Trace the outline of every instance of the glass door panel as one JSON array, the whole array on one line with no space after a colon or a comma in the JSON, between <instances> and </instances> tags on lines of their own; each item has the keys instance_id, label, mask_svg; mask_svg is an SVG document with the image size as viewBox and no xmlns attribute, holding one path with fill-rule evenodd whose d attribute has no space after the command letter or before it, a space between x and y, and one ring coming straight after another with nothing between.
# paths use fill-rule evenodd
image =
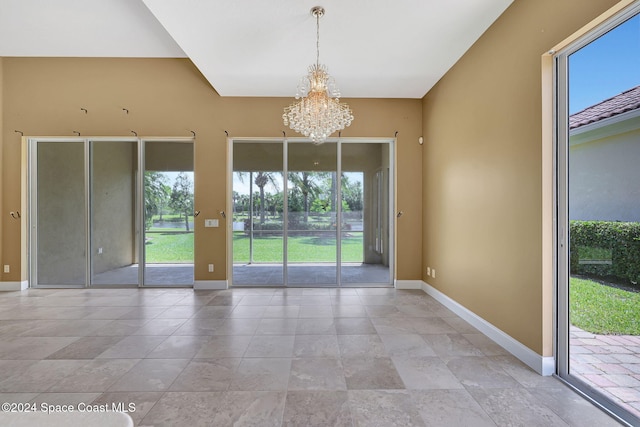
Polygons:
<instances>
[{"instance_id":1,"label":"glass door panel","mask_svg":"<svg viewBox=\"0 0 640 427\"><path fill-rule=\"evenodd\" d=\"M194 169L193 142L144 141L144 228L144 285L149 286L182 285L194 285Z\"/></svg>"},{"instance_id":2,"label":"glass door panel","mask_svg":"<svg viewBox=\"0 0 640 427\"><path fill-rule=\"evenodd\" d=\"M107 286L112 285L138 285L139 281L138 230L136 217L138 158L137 141L90 141L91 157L91 188L90 192L91 202L90 206L91 218L91 285Z\"/></svg>"},{"instance_id":3,"label":"glass door panel","mask_svg":"<svg viewBox=\"0 0 640 427\"><path fill-rule=\"evenodd\" d=\"M341 185L342 212L341 233L341 283L345 285L352 284L378 284L391 285L389 231L389 144L377 143L352 143L341 145L342 151L341 164L342 168Z\"/></svg>"},{"instance_id":4,"label":"glass door panel","mask_svg":"<svg viewBox=\"0 0 640 427\"><path fill-rule=\"evenodd\" d=\"M36 285L68 285L85 286L87 277L87 260L86 256L87 238L85 208L85 141L75 142L36 142L37 158L37 206L36 210L37 222Z\"/></svg>"},{"instance_id":5,"label":"glass door panel","mask_svg":"<svg viewBox=\"0 0 640 427\"><path fill-rule=\"evenodd\" d=\"M337 174L337 143L326 143L317 145L306 143L288 143L288 228L286 249L287 253L287 281L289 285L300 286L337 285L337 223L338 219L337 192L338 183Z\"/></svg>"},{"instance_id":6,"label":"glass door panel","mask_svg":"<svg viewBox=\"0 0 640 427\"><path fill-rule=\"evenodd\" d=\"M640 195L640 175L636 160L640 157L640 124L636 99L640 89L640 76L638 72L640 53L640 16L636 7L634 16L617 18L619 25L574 51L560 55L560 80L566 96L561 96L559 104L567 114L562 118L559 127L564 130L565 137L559 148L560 236L568 229L568 249L559 244L559 305L561 314L559 357L559 375L631 425L640 423L640 384L638 376L640 365L640 312L638 308L640 301L640 246L636 236L640 235L640 209L637 202ZM568 81L563 80L567 70Z\"/></svg>"},{"instance_id":7,"label":"glass door panel","mask_svg":"<svg viewBox=\"0 0 640 427\"><path fill-rule=\"evenodd\" d=\"M284 221L283 142L235 142L233 150L233 284L238 285L261 286L282 286L284 282L283 264L284 260Z\"/></svg>"}]
</instances>

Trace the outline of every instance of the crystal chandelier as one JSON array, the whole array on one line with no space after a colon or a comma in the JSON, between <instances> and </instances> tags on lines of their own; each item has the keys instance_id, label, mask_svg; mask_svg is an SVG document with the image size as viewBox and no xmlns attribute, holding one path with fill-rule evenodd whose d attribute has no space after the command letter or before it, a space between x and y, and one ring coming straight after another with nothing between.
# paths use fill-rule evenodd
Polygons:
<instances>
[{"instance_id":1,"label":"crystal chandelier","mask_svg":"<svg viewBox=\"0 0 640 427\"><path fill-rule=\"evenodd\" d=\"M284 125L308 137L316 144L321 144L334 132L349 126L354 118L351 110L347 104L340 102L340 91L336 86L333 78L328 73L327 67L319 63L319 20L325 13L324 8L317 6L311 9L311 14L316 18L317 40L316 46L317 52L316 63L310 66L307 75L302 78L298 86L296 97L297 101L284 109L283 119Z\"/></svg>"}]
</instances>

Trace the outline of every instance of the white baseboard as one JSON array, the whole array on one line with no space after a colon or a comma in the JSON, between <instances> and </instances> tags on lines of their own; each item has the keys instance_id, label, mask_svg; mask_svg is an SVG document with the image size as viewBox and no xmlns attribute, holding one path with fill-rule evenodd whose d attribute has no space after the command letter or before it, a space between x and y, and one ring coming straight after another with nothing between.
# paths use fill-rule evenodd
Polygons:
<instances>
[{"instance_id":1,"label":"white baseboard","mask_svg":"<svg viewBox=\"0 0 640 427\"><path fill-rule=\"evenodd\" d=\"M471 311L425 282L422 282L422 289L428 294L460 317L468 322L477 329L531 368L539 374L545 376L551 376L555 371L555 361L554 357L546 357L540 355Z\"/></svg>"},{"instance_id":2,"label":"white baseboard","mask_svg":"<svg viewBox=\"0 0 640 427\"><path fill-rule=\"evenodd\" d=\"M208 281L195 281L193 288L195 290L224 290L228 289L228 280L210 280Z\"/></svg>"},{"instance_id":3,"label":"white baseboard","mask_svg":"<svg viewBox=\"0 0 640 427\"><path fill-rule=\"evenodd\" d=\"M0 282L0 291L19 291L24 290L28 288L28 281L24 280L26 281L14 282Z\"/></svg>"},{"instance_id":4,"label":"white baseboard","mask_svg":"<svg viewBox=\"0 0 640 427\"><path fill-rule=\"evenodd\" d=\"M417 289L423 289L423 284L424 282L420 280L395 280L394 285L396 289L402 289L406 290Z\"/></svg>"}]
</instances>

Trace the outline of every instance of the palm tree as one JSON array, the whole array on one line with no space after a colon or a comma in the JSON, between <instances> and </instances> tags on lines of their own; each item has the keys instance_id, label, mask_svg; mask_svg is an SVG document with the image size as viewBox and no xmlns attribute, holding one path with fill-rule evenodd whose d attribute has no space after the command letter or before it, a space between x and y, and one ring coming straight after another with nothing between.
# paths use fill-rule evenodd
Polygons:
<instances>
[{"instance_id":1,"label":"palm tree","mask_svg":"<svg viewBox=\"0 0 640 427\"><path fill-rule=\"evenodd\" d=\"M145 226L147 230L151 227L153 220L153 215L160 212L160 219L162 219L162 210L171 192L171 187L167 186L168 178L162 172L150 171L145 171L144 178L145 217Z\"/></svg>"},{"instance_id":2,"label":"palm tree","mask_svg":"<svg viewBox=\"0 0 640 427\"><path fill-rule=\"evenodd\" d=\"M260 224L263 224L265 221L265 213L266 209L265 200L265 194L264 187L270 182L278 192L278 183L276 179L276 172L270 172L261 171L253 173L255 176L254 183L259 187L260 207ZM243 183L246 172L235 172L237 175L239 180Z\"/></svg>"},{"instance_id":3,"label":"palm tree","mask_svg":"<svg viewBox=\"0 0 640 427\"><path fill-rule=\"evenodd\" d=\"M260 171L256 176L254 182L259 188L260 192L260 224L263 224L265 221L265 195L264 188L269 182L272 178L269 173Z\"/></svg>"},{"instance_id":4,"label":"palm tree","mask_svg":"<svg viewBox=\"0 0 640 427\"><path fill-rule=\"evenodd\" d=\"M320 187L316 181L316 178L322 173L312 172L291 172L289 175L289 181L302 192L303 198L304 222L307 223L310 209L309 196L315 197L320 191Z\"/></svg>"},{"instance_id":5,"label":"palm tree","mask_svg":"<svg viewBox=\"0 0 640 427\"><path fill-rule=\"evenodd\" d=\"M193 192L193 184L190 177L187 173L180 172L176 178L174 183L169 201L169 206L177 213L184 215L186 231L189 231L189 216L193 214L194 197Z\"/></svg>"}]
</instances>

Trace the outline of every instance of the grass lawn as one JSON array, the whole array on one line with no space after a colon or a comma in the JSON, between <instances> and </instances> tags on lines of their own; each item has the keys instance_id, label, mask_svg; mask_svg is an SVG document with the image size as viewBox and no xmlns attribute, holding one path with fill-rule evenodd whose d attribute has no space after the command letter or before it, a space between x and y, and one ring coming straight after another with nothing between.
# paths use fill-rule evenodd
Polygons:
<instances>
[{"instance_id":1,"label":"grass lawn","mask_svg":"<svg viewBox=\"0 0 640 427\"><path fill-rule=\"evenodd\" d=\"M586 331L598 334L640 335L640 293L626 291L597 283L593 281L575 278L570 278L570 320L572 324Z\"/></svg>"},{"instance_id":2,"label":"grass lawn","mask_svg":"<svg viewBox=\"0 0 640 427\"><path fill-rule=\"evenodd\" d=\"M147 263L192 263L194 258L193 244L194 240L193 233L176 232L170 233L165 229L158 231L152 229L146 232L146 240L145 250ZM293 236L288 238L289 249L288 258L289 262L335 262L336 254L336 239L331 237L307 236ZM282 237L254 237L254 262L283 262L283 246ZM363 262L363 248L362 233L354 233L349 237L342 237L342 262ZM242 232L234 232L234 262L249 262L249 237Z\"/></svg>"},{"instance_id":3,"label":"grass lawn","mask_svg":"<svg viewBox=\"0 0 640 427\"><path fill-rule=\"evenodd\" d=\"M288 262L336 262L336 237L303 236L290 236L288 240ZM254 262L272 262L281 263L283 259L283 237L262 237L254 236ZM342 237L342 262L363 262L363 246L362 233L355 233L350 237ZM242 232L234 232L233 239L233 256L234 262L249 262L249 237Z\"/></svg>"},{"instance_id":4,"label":"grass lawn","mask_svg":"<svg viewBox=\"0 0 640 427\"><path fill-rule=\"evenodd\" d=\"M194 257L194 233L171 233L147 231L146 236L145 250L147 263L193 263Z\"/></svg>"}]
</instances>

